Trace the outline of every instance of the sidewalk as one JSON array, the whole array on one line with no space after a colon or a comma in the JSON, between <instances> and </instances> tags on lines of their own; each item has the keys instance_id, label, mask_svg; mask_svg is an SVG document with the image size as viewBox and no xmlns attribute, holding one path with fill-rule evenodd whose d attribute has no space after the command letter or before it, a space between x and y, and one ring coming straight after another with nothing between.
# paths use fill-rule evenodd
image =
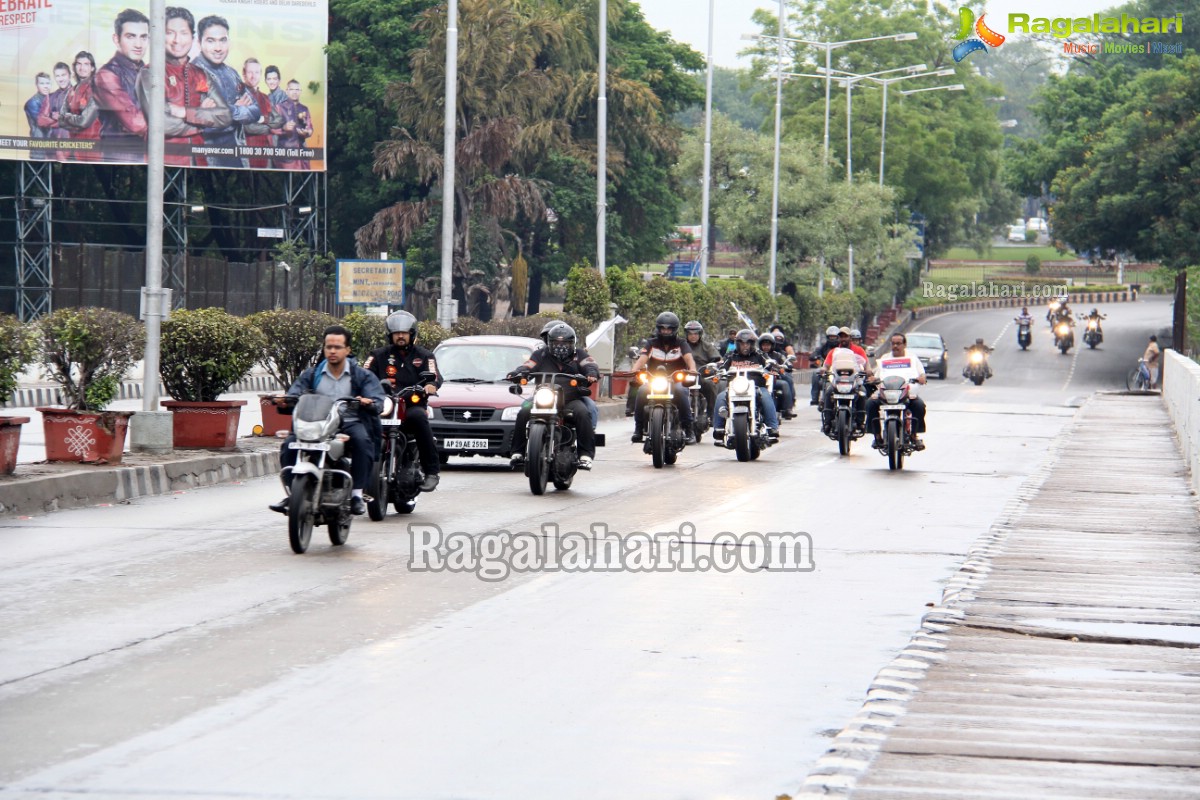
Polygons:
<instances>
[{"instance_id":1,"label":"sidewalk","mask_svg":"<svg viewBox=\"0 0 1200 800\"><path fill-rule=\"evenodd\" d=\"M1003 517L981 538L905 650L875 678L860 711L818 762L796 797L909 798L1200 798L1200 516L1170 421L1159 397L1110 394L1091 397L1053 446L1047 464L1031 477Z\"/></svg>"}]
</instances>

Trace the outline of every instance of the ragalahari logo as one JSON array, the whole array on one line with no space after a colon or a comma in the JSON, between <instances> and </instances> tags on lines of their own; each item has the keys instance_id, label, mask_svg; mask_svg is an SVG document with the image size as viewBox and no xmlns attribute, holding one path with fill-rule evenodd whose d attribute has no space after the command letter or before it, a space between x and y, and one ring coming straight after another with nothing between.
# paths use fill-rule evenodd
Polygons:
<instances>
[{"instance_id":1,"label":"ragalahari logo","mask_svg":"<svg viewBox=\"0 0 1200 800\"><path fill-rule=\"evenodd\" d=\"M967 8L959 8L959 26L955 38L963 40L953 48L952 54L956 62L960 62L971 53L982 50L987 53L987 46L997 48L1003 44L1006 37L988 28L984 23L985 13L976 20L972 11ZM977 37L971 36L973 29Z\"/></svg>"}]
</instances>

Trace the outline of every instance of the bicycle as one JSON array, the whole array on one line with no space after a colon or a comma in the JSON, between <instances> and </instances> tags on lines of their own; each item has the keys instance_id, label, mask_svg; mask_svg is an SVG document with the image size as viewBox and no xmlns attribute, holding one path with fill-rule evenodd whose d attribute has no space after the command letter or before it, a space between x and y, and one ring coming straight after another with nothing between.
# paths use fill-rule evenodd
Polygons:
<instances>
[{"instance_id":1,"label":"bicycle","mask_svg":"<svg viewBox=\"0 0 1200 800\"><path fill-rule=\"evenodd\" d=\"M1126 380L1127 390L1132 391L1149 391L1152 383L1150 369L1144 358L1139 358L1137 367L1133 368L1128 375Z\"/></svg>"}]
</instances>

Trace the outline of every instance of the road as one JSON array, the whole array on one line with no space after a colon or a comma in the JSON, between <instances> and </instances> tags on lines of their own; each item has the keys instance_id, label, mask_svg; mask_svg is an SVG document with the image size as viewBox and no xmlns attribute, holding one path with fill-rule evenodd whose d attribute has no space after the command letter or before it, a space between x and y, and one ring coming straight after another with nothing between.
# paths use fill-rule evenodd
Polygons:
<instances>
[{"instance_id":1,"label":"road","mask_svg":"<svg viewBox=\"0 0 1200 800\"><path fill-rule=\"evenodd\" d=\"M1087 392L1122 386L1149 333L1169 324L1169 305L1154 298L1107 308L1106 343L1098 350L1058 355L1042 322L1030 352L1017 352L1011 309L935 317L919 327L943 333L952 347L952 378L922 388L930 408L928 446L896 474L861 440L847 459L816 431L816 413L808 407L783 429L783 442L749 465L706 443L684 451L678 465L658 472L628 439L628 421L602 424L610 444L569 492L532 497L522 476L488 463L452 462L437 492L422 496L412 517L355 521L346 547L331 548L318 531L307 555L289 552L284 519L264 509L281 491L274 478L0 523L0 796L361 798L768 797L795 790L831 737L857 711L871 677L903 646L968 549L1010 501ZM703 545L722 533L806 532L813 571L529 571L487 581L474 571L412 571L410 523L489 542L496 531L543 533L551 542L571 531L695 535L701 554L753 556L748 547L713 549ZM979 336L996 343L995 379L977 388L958 379L962 346Z\"/></svg>"}]
</instances>

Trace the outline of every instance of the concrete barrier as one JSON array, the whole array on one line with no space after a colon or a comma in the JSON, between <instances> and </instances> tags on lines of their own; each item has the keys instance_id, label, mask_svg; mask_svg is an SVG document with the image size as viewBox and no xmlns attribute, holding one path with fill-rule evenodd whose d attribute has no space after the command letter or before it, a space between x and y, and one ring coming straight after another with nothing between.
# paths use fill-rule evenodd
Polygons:
<instances>
[{"instance_id":1,"label":"concrete barrier","mask_svg":"<svg viewBox=\"0 0 1200 800\"><path fill-rule=\"evenodd\" d=\"M1162 397L1177 435L1179 444L1190 473L1189 478L1194 491L1200 492L1200 365L1170 349L1163 351L1164 360L1162 382Z\"/></svg>"},{"instance_id":2,"label":"concrete barrier","mask_svg":"<svg viewBox=\"0 0 1200 800\"><path fill-rule=\"evenodd\" d=\"M1029 298L1011 297L958 302L918 308L912 311L912 320L942 313L990 309L995 308L1034 306L1043 306L1045 298L1030 300ZM1113 291L1106 292L1071 293L1070 302L1075 306L1121 302L1129 302L1137 298L1131 291Z\"/></svg>"}]
</instances>

